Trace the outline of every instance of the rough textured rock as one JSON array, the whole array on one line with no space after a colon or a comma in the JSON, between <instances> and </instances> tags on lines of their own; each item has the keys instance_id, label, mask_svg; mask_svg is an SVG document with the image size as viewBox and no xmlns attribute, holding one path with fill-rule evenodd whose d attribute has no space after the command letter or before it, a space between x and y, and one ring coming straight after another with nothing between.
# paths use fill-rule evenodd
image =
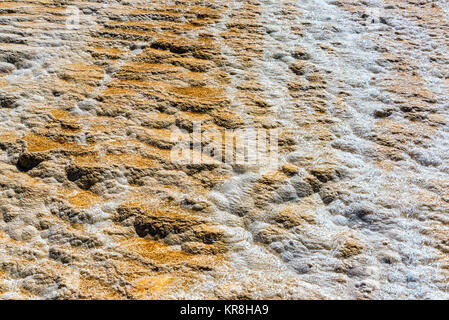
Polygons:
<instances>
[{"instance_id":1,"label":"rough textured rock","mask_svg":"<svg viewBox=\"0 0 449 320\"><path fill-rule=\"evenodd\" d=\"M69 299L191 299L294 299L448 298L449 132L448 128L449 68L448 48L449 10L445 1L379 0L362 1L296 0L205 1L189 0L138 1L27 1L0 1L0 299L24 298ZM172 160L172 133L178 129L191 138L199 121L205 130L222 133L227 129L260 128L279 130L279 169L234 165L221 160L189 165Z\"/></svg>"}]
</instances>

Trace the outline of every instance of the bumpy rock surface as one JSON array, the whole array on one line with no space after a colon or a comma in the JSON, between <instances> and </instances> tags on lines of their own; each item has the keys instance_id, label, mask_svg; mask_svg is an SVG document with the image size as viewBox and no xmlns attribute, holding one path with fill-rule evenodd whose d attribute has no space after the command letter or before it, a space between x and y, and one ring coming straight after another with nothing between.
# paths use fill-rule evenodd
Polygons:
<instances>
[{"instance_id":1,"label":"bumpy rock surface","mask_svg":"<svg viewBox=\"0 0 449 320\"><path fill-rule=\"evenodd\" d=\"M97 299L293 299L448 298L449 264L449 39L449 8L445 0L296 0L168 0L150 1L124 0L110 1L28 0L0 1L0 298ZM189 135L198 120L204 129L278 128L281 165L276 171L234 166L226 162L192 165L172 161L170 133L182 128ZM79 25L72 15L78 11Z\"/></svg>"}]
</instances>

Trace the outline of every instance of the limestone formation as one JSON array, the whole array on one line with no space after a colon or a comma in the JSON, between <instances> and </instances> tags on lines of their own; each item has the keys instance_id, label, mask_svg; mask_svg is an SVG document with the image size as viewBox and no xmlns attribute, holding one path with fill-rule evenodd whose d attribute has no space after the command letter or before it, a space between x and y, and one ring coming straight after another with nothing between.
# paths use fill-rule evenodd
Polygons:
<instances>
[{"instance_id":1,"label":"limestone formation","mask_svg":"<svg viewBox=\"0 0 449 320\"><path fill-rule=\"evenodd\" d=\"M449 14L446 1L388 0L351 1L343 0L208 0L111 1L1 0L0 11L0 299L447 299L449 274L449 55ZM278 133L277 150L263 165L228 161L226 152L217 158L208 150L228 150L226 135L239 142L248 128ZM173 159L174 133L201 149L188 155L201 161L190 163ZM198 122L205 140L197 141Z\"/></svg>"}]
</instances>

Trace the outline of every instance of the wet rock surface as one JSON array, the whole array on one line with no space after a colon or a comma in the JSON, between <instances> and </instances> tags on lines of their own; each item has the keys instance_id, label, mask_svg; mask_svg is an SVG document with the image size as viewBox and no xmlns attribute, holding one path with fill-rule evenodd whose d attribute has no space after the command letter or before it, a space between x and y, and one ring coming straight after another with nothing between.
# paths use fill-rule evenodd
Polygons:
<instances>
[{"instance_id":1,"label":"wet rock surface","mask_svg":"<svg viewBox=\"0 0 449 320\"><path fill-rule=\"evenodd\" d=\"M448 50L449 10L445 1L354 1L303 0L200 1L186 0L96 2L92 1L29 1L0 1L0 299L190 299L351 299L448 298L449 146L448 116L449 76ZM226 129L262 128L279 130L279 168L245 167L219 161L185 164L174 160L170 152L176 143L170 137L178 130L194 141L197 122L204 129L224 133Z\"/></svg>"}]
</instances>

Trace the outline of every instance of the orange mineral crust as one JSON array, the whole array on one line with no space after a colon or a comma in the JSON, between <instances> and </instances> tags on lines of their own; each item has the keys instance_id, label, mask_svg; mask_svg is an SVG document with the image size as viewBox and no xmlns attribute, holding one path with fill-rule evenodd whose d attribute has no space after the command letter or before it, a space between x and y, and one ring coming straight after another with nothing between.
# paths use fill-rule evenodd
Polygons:
<instances>
[{"instance_id":1,"label":"orange mineral crust","mask_svg":"<svg viewBox=\"0 0 449 320\"><path fill-rule=\"evenodd\" d=\"M234 1L217 0L31 1L0 1L0 254L0 299L448 299L449 272L449 56L449 8L445 0L428 1L266 0ZM259 163L238 163L239 142L250 140L252 129L259 135L258 146L275 141L264 154L247 152L245 160L255 156ZM174 153L180 141L189 141L187 152ZM181 161L180 155L197 162Z\"/></svg>"}]
</instances>

